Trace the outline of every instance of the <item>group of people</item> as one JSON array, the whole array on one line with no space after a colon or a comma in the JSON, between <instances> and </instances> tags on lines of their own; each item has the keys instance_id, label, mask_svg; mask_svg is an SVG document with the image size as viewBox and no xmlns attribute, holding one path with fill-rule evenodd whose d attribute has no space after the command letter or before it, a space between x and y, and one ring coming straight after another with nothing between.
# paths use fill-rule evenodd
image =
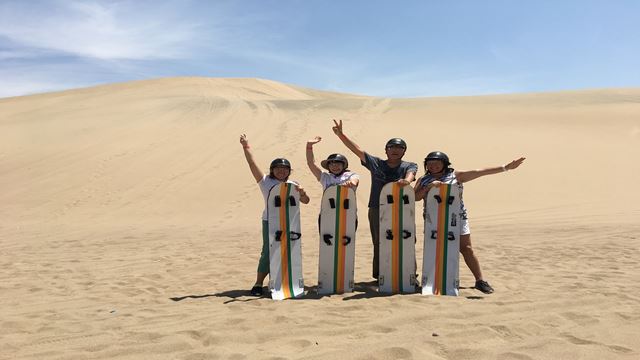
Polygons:
<instances>
[{"instance_id":1,"label":"group of people","mask_svg":"<svg viewBox=\"0 0 640 360\"><path fill-rule=\"evenodd\" d=\"M418 170L418 164L402 160L408 146L402 138L391 138L385 145L385 159L373 155L365 151L344 133L342 120L333 120L333 132L351 152L359 158L362 165L371 172L371 187L368 205L368 216L374 253L372 265L372 277L378 280L379 262L379 196L384 185L391 182L396 182L402 185L408 185L415 181ZM263 292L263 282L269 272L269 248L267 214L267 200L270 188L282 182L292 182L300 194L300 202L307 204L310 200L303 187L297 182L289 180L291 165L287 159L281 158L274 159L270 164L269 173L263 173L254 160L247 137L244 133L240 138L249 167L265 198L265 208L262 215L262 229L263 245L257 271L256 281L251 290L252 295L261 296ZM522 164L525 158L521 157L501 166L467 171L454 170L447 155L439 151L432 151L424 160L425 175L416 180L414 187L416 201L422 200L431 188L444 184L457 184L462 192L463 184L480 177L516 169ZM321 137L317 136L307 141L306 149L307 164L314 176L323 185L323 190L332 185L342 185L356 188L359 183L359 176L348 168L348 159L340 153L331 154L319 164L326 172L316 165L312 146L321 141ZM460 250L467 265L475 278L475 288L488 295L494 291L490 284L484 279L478 259L472 248L470 232L466 211L462 202L462 230L460 238ZM424 204L426 214L426 200Z\"/></svg>"}]
</instances>

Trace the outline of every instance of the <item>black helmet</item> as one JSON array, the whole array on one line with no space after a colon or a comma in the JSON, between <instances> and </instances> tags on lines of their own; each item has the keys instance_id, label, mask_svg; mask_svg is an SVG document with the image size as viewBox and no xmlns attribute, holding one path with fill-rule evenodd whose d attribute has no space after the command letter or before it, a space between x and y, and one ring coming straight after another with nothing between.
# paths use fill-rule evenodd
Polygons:
<instances>
[{"instance_id":1,"label":"black helmet","mask_svg":"<svg viewBox=\"0 0 640 360\"><path fill-rule=\"evenodd\" d=\"M348 161L346 157L344 155L337 153L328 156L326 160L322 160L321 162L321 166L326 169L328 170L329 169L328 164L330 162L342 162L344 165L344 169L347 169L348 165Z\"/></svg>"},{"instance_id":2,"label":"black helmet","mask_svg":"<svg viewBox=\"0 0 640 360\"><path fill-rule=\"evenodd\" d=\"M427 161L432 160L439 160L443 162L445 168L449 167L451 164L449 160L449 157L444 153L440 151L432 151L434 152L430 152L424 160L424 165L426 169L426 167Z\"/></svg>"},{"instance_id":3,"label":"black helmet","mask_svg":"<svg viewBox=\"0 0 640 360\"><path fill-rule=\"evenodd\" d=\"M291 169L291 165L289 161L287 159L283 158L277 158L273 160L270 165L270 169L272 169L275 167L279 166L283 166L288 168Z\"/></svg>"},{"instance_id":4,"label":"black helmet","mask_svg":"<svg viewBox=\"0 0 640 360\"><path fill-rule=\"evenodd\" d=\"M392 146L399 146L406 150L407 149L407 145L405 141L403 139L399 138L392 138L386 143L385 148L388 148Z\"/></svg>"}]
</instances>

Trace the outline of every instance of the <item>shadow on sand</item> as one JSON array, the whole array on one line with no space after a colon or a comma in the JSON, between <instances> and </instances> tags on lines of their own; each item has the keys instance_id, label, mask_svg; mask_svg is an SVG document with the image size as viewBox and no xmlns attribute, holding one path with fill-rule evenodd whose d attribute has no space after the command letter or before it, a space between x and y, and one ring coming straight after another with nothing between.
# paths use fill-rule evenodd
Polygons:
<instances>
[{"instance_id":1,"label":"shadow on sand","mask_svg":"<svg viewBox=\"0 0 640 360\"><path fill-rule=\"evenodd\" d=\"M188 295L173 297L169 299L175 302L179 302L188 299L200 299L212 297L229 298L224 304L235 302L246 302L258 300L265 298L270 298L268 287L263 287L263 295L259 297L250 295L250 290L229 290L218 293L197 295ZM392 296L398 294L387 294L378 292L378 286L376 281L370 281L368 282L359 282L354 284L353 293L343 298L343 301L371 298ZM300 298L288 300L317 300L328 296L332 296L333 294L322 295L317 293L317 286L305 287L305 294ZM474 300L483 300L485 296L475 296L466 296L467 299ZM460 289L475 289L472 285L471 287L460 287ZM420 293L419 289L415 293Z\"/></svg>"}]
</instances>

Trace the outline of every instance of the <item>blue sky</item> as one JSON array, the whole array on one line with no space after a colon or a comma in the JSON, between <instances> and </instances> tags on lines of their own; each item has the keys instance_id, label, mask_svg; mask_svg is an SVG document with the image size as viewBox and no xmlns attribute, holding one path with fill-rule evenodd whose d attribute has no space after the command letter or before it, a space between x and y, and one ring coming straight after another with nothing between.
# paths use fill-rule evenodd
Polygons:
<instances>
[{"instance_id":1,"label":"blue sky","mask_svg":"<svg viewBox=\"0 0 640 360\"><path fill-rule=\"evenodd\" d=\"M0 0L0 97L13 96L124 81L172 76L259 77L317 89L393 97L472 95L616 87L640 87L640 0L557 0L359 1L267 0L225 1L76 1Z\"/></svg>"}]
</instances>

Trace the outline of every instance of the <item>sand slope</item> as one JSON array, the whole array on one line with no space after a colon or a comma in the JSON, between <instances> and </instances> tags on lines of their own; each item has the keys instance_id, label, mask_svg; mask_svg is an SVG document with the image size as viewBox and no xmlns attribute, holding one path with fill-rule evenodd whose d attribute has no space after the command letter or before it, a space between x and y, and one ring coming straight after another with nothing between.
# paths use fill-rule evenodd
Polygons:
<instances>
[{"instance_id":1,"label":"sand slope","mask_svg":"<svg viewBox=\"0 0 640 360\"><path fill-rule=\"evenodd\" d=\"M392 99L323 92L257 79L170 78L118 84L0 100L0 295L0 358L13 359L244 359L262 358L451 359L636 359L640 350L634 338L640 329L640 220L640 89L612 89L556 93L447 98ZM371 247L366 217L369 175L331 132L332 118L344 119L345 132L368 152L381 156L387 138L401 136L410 144L405 159L421 163L427 152L437 149L449 153L455 168L468 169L498 165L523 154L528 160L516 171L475 180L465 187L475 246L486 277L497 290L488 296L470 288L474 278L462 264L460 298L426 298L419 295L378 296L370 280ZM302 213L304 270L310 293L304 300L279 302L247 296L259 255L261 196L245 162L237 137L246 132L257 160L265 169L272 158L283 155L293 161L294 173L313 199ZM317 240L314 235L321 189L304 163L305 140L317 134L325 139L315 147L318 160L333 152L344 152L363 179L358 195L360 222L356 254L356 292L321 298L312 291L317 279Z\"/></svg>"}]
</instances>

